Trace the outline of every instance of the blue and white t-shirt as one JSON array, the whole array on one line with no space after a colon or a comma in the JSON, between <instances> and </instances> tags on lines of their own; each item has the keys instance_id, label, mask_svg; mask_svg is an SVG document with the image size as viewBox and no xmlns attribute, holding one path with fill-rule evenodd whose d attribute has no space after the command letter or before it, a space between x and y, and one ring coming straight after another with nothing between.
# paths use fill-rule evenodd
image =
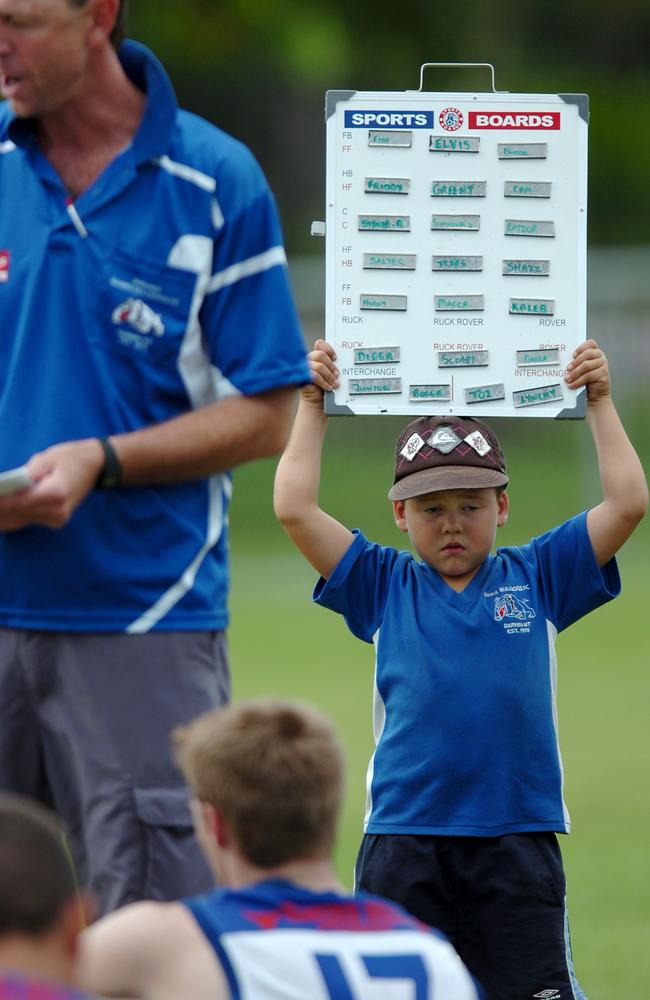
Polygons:
<instances>
[{"instance_id":1,"label":"blue and white t-shirt","mask_svg":"<svg viewBox=\"0 0 650 1000\"><path fill-rule=\"evenodd\" d=\"M240 890L218 890L208 895L184 900L215 951L225 973L232 998L293 1000L392 1000L397 996L411 996L429 1000L479 1000L480 992L449 942L440 934L416 920L395 904L364 893L354 898L330 892L316 893L284 880L274 879Z\"/></svg>"},{"instance_id":2,"label":"blue and white t-shirt","mask_svg":"<svg viewBox=\"0 0 650 1000\"><path fill-rule=\"evenodd\" d=\"M61 441L123 433L161 422L233 394L251 395L310 381L305 349L288 282L285 254L275 204L259 165L243 145L195 115L180 110L163 66L142 45L128 41L118 51L126 73L147 95L144 117L132 142L74 203L35 140L31 121L16 119L6 103L0 107L0 471L23 464L33 454ZM227 622L227 514L232 482L226 473L202 480L164 487L128 488L91 494L61 531L36 526L0 535L0 626L65 630L221 629Z\"/></svg>"},{"instance_id":3,"label":"blue and white t-shirt","mask_svg":"<svg viewBox=\"0 0 650 1000\"><path fill-rule=\"evenodd\" d=\"M368 770L367 832L486 836L537 830L569 832L570 820L563 798L563 771L558 741L555 640L557 633L619 593L621 583L614 559L601 569L596 564L583 513L522 547L502 548L488 558L464 590L456 593L432 568L406 552L369 543L360 532L328 581L320 580L313 595L316 602L342 614L354 635L374 644L376 657L374 719L376 750Z\"/></svg>"}]
</instances>

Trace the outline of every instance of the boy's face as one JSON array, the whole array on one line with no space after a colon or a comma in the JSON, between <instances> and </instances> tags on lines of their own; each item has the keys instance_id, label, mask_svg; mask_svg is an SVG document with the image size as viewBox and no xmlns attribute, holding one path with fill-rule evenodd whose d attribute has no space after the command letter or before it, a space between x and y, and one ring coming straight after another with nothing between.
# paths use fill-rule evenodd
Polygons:
<instances>
[{"instance_id":1,"label":"boy's face","mask_svg":"<svg viewBox=\"0 0 650 1000\"><path fill-rule=\"evenodd\" d=\"M503 491L498 496L495 487L490 488L445 490L403 500L393 501L395 521L399 529L408 533L415 551L429 565L437 571L445 582L455 590L460 591L469 583L493 548L497 528L506 524L509 504L507 493Z\"/></svg>"}]
</instances>

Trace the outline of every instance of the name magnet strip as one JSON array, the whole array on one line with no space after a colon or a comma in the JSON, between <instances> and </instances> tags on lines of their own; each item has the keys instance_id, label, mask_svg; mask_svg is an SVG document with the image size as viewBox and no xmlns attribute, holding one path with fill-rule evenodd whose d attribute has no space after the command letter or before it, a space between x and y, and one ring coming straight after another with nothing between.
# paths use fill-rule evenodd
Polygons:
<instances>
[{"instance_id":1,"label":"name magnet strip","mask_svg":"<svg viewBox=\"0 0 650 1000\"><path fill-rule=\"evenodd\" d=\"M556 384L543 387L519 390L513 392L513 398L514 406L517 408L553 402L564 399L561 384Z\"/></svg>"},{"instance_id":2,"label":"name magnet strip","mask_svg":"<svg viewBox=\"0 0 650 1000\"><path fill-rule=\"evenodd\" d=\"M407 309L407 295L386 295L367 293L360 294L360 309L365 310L392 311L403 311Z\"/></svg>"},{"instance_id":3,"label":"name magnet strip","mask_svg":"<svg viewBox=\"0 0 650 1000\"><path fill-rule=\"evenodd\" d=\"M398 378L375 379L369 378L367 379L349 379L348 386L350 395L373 395L395 393L400 393L402 390L402 380Z\"/></svg>"},{"instance_id":4,"label":"name magnet strip","mask_svg":"<svg viewBox=\"0 0 650 1000\"><path fill-rule=\"evenodd\" d=\"M477 231L480 229L480 215L436 215L432 215L431 230L446 230Z\"/></svg>"},{"instance_id":5,"label":"name magnet strip","mask_svg":"<svg viewBox=\"0 0 650 1000\"><path fill-rule=\"evenodd\" d=\"M505 399L505 386L500 382L495 384L472 387L465 388L465 400L466 404L501 400Z\"/></svg>"},{"instance_id":6,"label":"name magnet strip","mask_svg":"<svg viewBox=\"0 0 650 1000\"><path fill-rule=\"evenodd\" d=\"M432 197L486 197L487 181L440 181L433 181L431 193Z\"/></svg>"},{"instance_id":7,"label":"name magnet strip","mask_svg":"<svg viewBox=\"0 0 650 1000\"><path fill-rule=\"evenodd\" d=\"M369 130L368 137L368 145L372 146L393 147L408 148L412 147L412 131L373 130Z\"/></svg>"},{"instance_id":8,"label":"name magnet strip","mask_svg":"<svg viewBox=\"0 0 650 1000\"><path fill-rule=\"evenodd\" d=\"M401 231L406 232L410 231L410 217L398 215L362 215L358 217L358 227L359 231Z\"/></svg>"},{"instance_id":9,"label":"name magnet strip","mask_svg":"<svg viewBox=\"0 0 650 1000\"><path fill-rule=\"evenodd\" d=\"M455 138L444 136L430 136L429 149L431 152L454 153L478 153L480 148L480 138L474 137Z\"/></svg>"},{"instance_id":10,"label":"name magnet strip","mask_svg":"<svg viewBox=\"0 0 650 1000\"><path fill-rule=\"evenodd\" d=\"M521 299L511 298L509 305L509 313L512 315L553 315L555 311L555 301L548 299Z\"/></svg>"},{"instance_id":11,"label":"name magnet strip","mask_svg":"<svg viewBox=\"0 0 650 1000\"><path fill-rule=\"evenodd\" d=\"M451 401L451 384L438 384L428 385L424 384L422 385L409 385L409 400L416 402L428 402L432 401L447 402Z\"/></svg>"},{"instance_id":12,"label":"name magnet strip","mask_svg":"<svg viewBox=\"0 0 650 1000\"><path fill-rule=\"evenodd\" d=\"M396 363L400 361L400 346L393 347L383 347L354 349L354 364L392 363Z\"/></svg>"},{"instance_id":13,"label":"name magnet strip","mask_svg":"<svg viewBox=\"0 0 650 1000\"><path fill-rule=\"evenodd\" d=\"M484 311L484 295L457 295L453 296L437 295L434 298L434 306L436 311Z\"/></svg>"},{"instance_id":14,"label":"name magnet strip","mask_svg":"<svg viewBox=\"0 0 650 1000\"><path fill-rule=\"evenodd\" d=\"M481 367L489 365L489 356L487 350L480 350L476 351L452 351L438 352L438 366L441 368L454 367Z\"/></svg>"},{"instance_id":15,"label":"name magnet strip","mask_svg":"<svg viewBox=\"0 0 650 1000\"><path fill-rule=\"evenodd\" d=\"M533 367L556 366L560 364L560 353L559 349L533 349L529 350L518 350L516 353L516 362L518 367Z\"/></svg>"},{"instance_id":16,"label":"name magnet strip","mask_svg":"<svg viewBox=\"0 0 650 1000\"><path fill-rule=\"evenodd\" d=\"M550 182L510 181L504 181L504 196L512 198L550 198L552 186Z\"/></svg>"},{"instance_id":17,"label":"name magnet strip","mask_svg":"<svg viewBox=\"0 0 650 1000\"><path fill-rule=\"evenodd\" d=\"M546 159L548 155L548 143L508 143L506 144L497 144L498 159Z\"/></svg>"},{"instance_id":18,"label":"name magnet strip","mask_svg":"<svg viewBox=\"0 0 650 1000\"><path fill-rule=\"evenodd\" d=\"M392 254L364 253L363 258L363 269L380 269L415 270L416 264L416 254Z\"/></svg>"},{"instance_id":19,"label":"name magnet strip","mask_svg":"<svg viewBox=\"0 0 650 1000\"><path fill-rule=\"evenodd\" d=\"M547 237L555 237L555 222L546 220L517 220L507 219L505 222L505 227L504 231L506 236Z\"/></svg>"},{"instance_id":20,"label":"name magnet strip","mask_svg":"<svg viewBox=\"0 0 650 1000\"><path fill-rule=\"evenodd\" d=\"M410 189L410 180L407 178L396 178L366 177L364 189L366 193L387 194L394 194L405 195L409 193Z\"/></svg>"},{"instance_id":21,"label":"name magnet strip","mask_svg":"<svg viewBox=\"0 0 650 1000\"><path fill-rule=\"evenodd\" d=\"M502 262L502 275L525 276L548 276L550 273L550 260L522 260L504 259Z\"/></svg>"},{"instance_id":22,"label":"name magnet strip","mask_svg":"<svg viewBox=\"0 0 650 1000\"><path fill-rule=\"evenodd\" d=\"M483 271L483 256L458 256L454 257L438 255L432 256L432 271Z\"/></svg>"}]
</instances>

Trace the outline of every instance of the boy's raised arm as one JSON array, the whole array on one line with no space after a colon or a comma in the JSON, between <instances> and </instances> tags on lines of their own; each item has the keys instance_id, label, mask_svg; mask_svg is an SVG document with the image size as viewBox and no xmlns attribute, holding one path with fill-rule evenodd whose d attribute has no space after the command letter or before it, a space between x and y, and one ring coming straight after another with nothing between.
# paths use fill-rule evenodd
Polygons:
<instances>
[{"instance_id":1,"label":"boy's raised arm","mask_svg":"<svg viewBox=\"0 0 650 1000\"><path fill-rule=\"evenodd\" d=\"M321 509L318 502L323 441L329 420L323 411L323 392L337 387L338 379L334 350L325 340L317 340L308 357L314 383L301 389L298 411L290 438L276 472L274 494L274 506L276 514L290 538L320 575L327 579L351 544L354 537L351 531Z\"/></svg>"},{"instance_id":2,"label":"boy's raised arm","mask_svg":"<svg viewBox=\"0 0 650 1000\"><path fill-rule=\"evenodd\" d=\"M641 463L625 431L612 400L607 358L594 340L589 340L577 347L572 361L567 367L566 382L572 389L587 385L587 419L595 442L603 494L602 502L588 512L587 527L598 565L602 566L611 559L631 534L648 509L648 488Z\"/></svg>"}]
</instances>

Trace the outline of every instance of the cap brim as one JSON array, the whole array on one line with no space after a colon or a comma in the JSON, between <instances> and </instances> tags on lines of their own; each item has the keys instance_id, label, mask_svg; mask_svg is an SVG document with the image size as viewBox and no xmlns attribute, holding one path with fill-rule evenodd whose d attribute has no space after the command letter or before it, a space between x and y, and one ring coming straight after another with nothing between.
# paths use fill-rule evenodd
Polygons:
<instances>
[{"instance_id":1,"label":"cap brim","mask_svg":"<svg viewBox=\"0 0 650 1000\"><path fill-rule=\"evenodd\" d=\"M451 489L478 488L505 486L509 480L508 476L496 470L467 466L441 466L434 468L421 470L404 477L394 484L388 494L390 500L402 500L434 492Z\"/></svg>"}]
</instances>

